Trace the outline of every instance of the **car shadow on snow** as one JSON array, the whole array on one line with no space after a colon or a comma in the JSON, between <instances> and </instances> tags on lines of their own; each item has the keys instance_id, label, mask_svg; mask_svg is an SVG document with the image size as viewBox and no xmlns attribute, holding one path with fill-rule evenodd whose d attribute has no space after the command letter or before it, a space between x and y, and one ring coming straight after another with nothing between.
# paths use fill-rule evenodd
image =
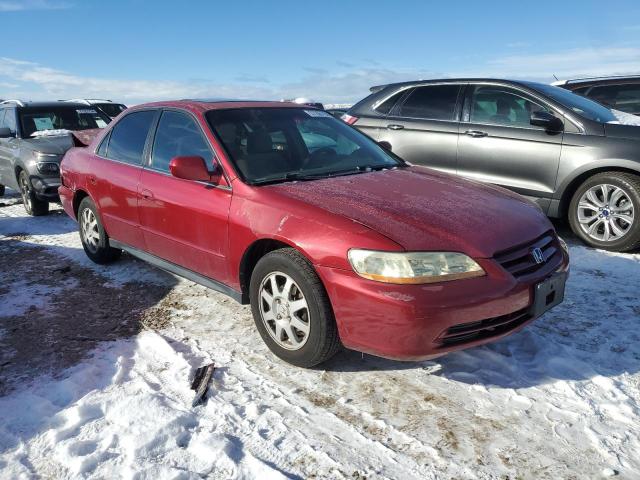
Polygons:
<instances>
[{"instance_id":1,"label":"car shadow on snow","mask_svg":"<svg viewBox=\"0 0 640 480\"><path fill-rule=\"evenodd\" d=\"M21 201L14 203L6 202L4 198L0 198L0 231L0 235L7 235L19 232L33 236L59 235L77 231L77 223L69 217L59 204L50 204L50 210L48 214L43 216L32 217L25 214L22 216L8 216L3 214L5 209L11 207L12 209L21 208Z\"/></svg>"},{"instance_id":2,"label":"car shadow on snow","mask_svg":"<svg viewBox=\"0 0 640 480\"><path fill-rule=\"evenodd\" d=\"M640 371L640 350L636 347L640 342L640 300L637 294L637 287L640 276L640 255L613 254L577 245L571 247L572 268L564 303L538 319L521 331L491 344L451 353L433 360L420 362L402 362L383 359L351 351L342 352L318 369L348 372L386 370L424 369L426 374L439 376L458 382L508 388L523 388L560 380L584 380L598 376L613 377L627 373L631 375Z\"/></svg>"},{"instance_id":3,"label":"car shadow on snow","mask_svg":"<svg viewBox=\"0 0 640 480\"><path fill-rule=\"evenodd\" d=\"M162 300L177 282L176 278L163 272L154 272L156 281L148 283L147 278L137 278L135 274L141 270L137 265L124 265L129 274L125 281L115 283L110 275L103 275L101 270L118 267L118 262L110 267L99 267L68 260L84 253L79 249L58 246L46 247L24 242L21 236L0 238L0 362L0 398L43 375L57 376L80 361L101 342L132 337L142 330L147 320L156 325L162 320L149 317L152 307Z\"/></svg>"}]
</instances>

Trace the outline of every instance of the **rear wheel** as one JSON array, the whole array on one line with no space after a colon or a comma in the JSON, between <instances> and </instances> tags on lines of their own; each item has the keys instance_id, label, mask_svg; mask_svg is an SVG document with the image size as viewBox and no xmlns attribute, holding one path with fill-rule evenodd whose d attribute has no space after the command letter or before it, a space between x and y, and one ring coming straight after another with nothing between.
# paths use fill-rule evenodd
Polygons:
<instances>
[{"instance_id":1,"label":"rear wheel","mask_svg":"<svg viewBox=\"0 0 640 480\"><path fill-rule=\"evenodd\" d=\"M335 354L340 346L337 328L331 307L325 289L310 263L294 249L286 248L271 252L260 259L253 272L250 285L250 295L253 317L260 335L272 352L285 361L300 367L311 367L327 360Z\"/></svg>"},{"instance_id":2,"label":"rear wheel","mask_svg":"<svg viewBox=\"0 0 640 480\"><path fill-rule=\"evenodd\" d=\"M43 201L37 198L29 179L27 172L23 170L21 170L18 178L20 191L25 209L28 214L34 216L38 216L47 215L49 208L49 204L47 201Z\"/></svg>"},{"instance_id":3,"label":"rear wheel","mask_svg":"<svg viewBox=\"0 0 640 480\"><path fill-rule=\"evenodd\" d=\"M640 246L640 176L621 172L607 172L593 175L583 183L574 194L569 209L569 221L574 233L590 246L607 250L623 252Z\"/></svg>"},{"instance_id":4,"label":"rear wheel","mask_svg":"<svg viewBox=\"0 0 640 480\"><path fill-rule=\"evenodd\" d=\"M5 186L0 184L0 197L4 195L5 191Z\"/></svg>"},{"instance_id":5,"label":"rear wheel","mask_svg":"<svg viewBox=\"0 0 640 480\"><path fill-rule=\"evenodd\" d=\"M94 262L100 264L105 264L115 261L121 254L121 250L112 248L109 243L109 238L101 223L94 203L89 197L85 197L80 204L77 215L80 235L82 244L86 254Z\"/></svg>"}]
</instances>

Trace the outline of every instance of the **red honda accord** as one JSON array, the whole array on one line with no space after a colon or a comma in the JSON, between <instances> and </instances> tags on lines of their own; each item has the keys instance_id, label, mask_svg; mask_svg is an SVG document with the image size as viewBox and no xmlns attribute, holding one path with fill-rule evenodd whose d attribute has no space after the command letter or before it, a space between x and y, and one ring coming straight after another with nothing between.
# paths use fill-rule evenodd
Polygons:
<instances>
[{"instance_id":1,"label":"red honda accord","mask_svg":"<svg viewBox=\"0 0 640 480\"><path fill-rule=\"evenodd\" d=\"M62 160L60 197L67 213L79 221L79 231L86 254L98 264L115 261L123 250L171 272L224 293L251 306L258 331L273 353L292 364L308 367L329 359L341 346L394 359L423 359L492 341L516 331L562 301L569 260L567 250L544 214L533 203L508 191L407 164L358 131L319 109L286 103L177 101L148 104L128 109L86 148L71 149Z\"/></svg>"}]
</instances>

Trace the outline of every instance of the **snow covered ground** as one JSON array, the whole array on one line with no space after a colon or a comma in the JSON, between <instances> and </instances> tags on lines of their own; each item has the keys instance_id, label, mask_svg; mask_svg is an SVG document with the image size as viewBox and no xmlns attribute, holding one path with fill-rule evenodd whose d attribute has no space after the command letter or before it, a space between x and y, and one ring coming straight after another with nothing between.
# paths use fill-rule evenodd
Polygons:
<instances>
[{"instance_id":1,"label":"snow covered ground","mask_svg":"<svg viewBox=\"0 0 640 480\"><path fill-rule=\"evenodd\" d=\"M75 223L58 210L46 217L27 218L16 196L9 196L0 203L0 478L253 478L422 479L447 478L640 478L640 254L611 254L582 247L566 231L572 254L572 271L565 303L521 332L495 344L452 354L430 362L401 363L345 351L318 370L302 370L283 363L270 354L254 328L250 310L217 293L175 277L126 256L114 265L100 268L87 260L80 246ZM192 409L189 379L196 368L213 360L217 366L207 404Z\"/></svg>"}]
</instances>

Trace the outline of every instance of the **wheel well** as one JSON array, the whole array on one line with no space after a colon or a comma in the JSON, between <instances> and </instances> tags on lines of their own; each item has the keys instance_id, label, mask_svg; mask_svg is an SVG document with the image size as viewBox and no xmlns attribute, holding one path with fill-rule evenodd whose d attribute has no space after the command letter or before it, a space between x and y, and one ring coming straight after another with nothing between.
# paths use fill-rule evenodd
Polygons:
<instances>
[{"instance_id":1,"label":"wheel well","mask_svg":"<svg viewBox=\"0 0 640 480\"><path fill-rule=\"evenodd\" d=\"M284 248L290 248L291 246L283 242L271 239L262 239L255 242L245 251L240 264L239 275L240 285L243 293L243 297L248 298L249 286L252 273L257 263L263 256L272 251Z\"/></svg>"},{"instance_id":2,"label":"wheel well","mask_svg":"<svg viewBox=\"0 0 640 480\"><path fill-rule=\"evenodd\" d=\"M88 194L82 190L77 190L74 195L73 202L73 208L74 214L77 220L79 206L83 199L88 196Z\"/></svg>"},{"instance_id":3,"label":"wheel well","mask_svg":"<svg viewBox=\"0 0 640 480\"><path fill-rule=\"evenodd\" d=\"M559 214L561 218L566 218L568 211L569 205L574 194L582 183L592 176L604 172L613 172L628 173L636 175L640 175L640 172L631 169L619 167L603 167L591 170L590 170L579 175L579 176L572 180L563 193L561 199L559 210Z\"/></svg>"}]
</instances>

